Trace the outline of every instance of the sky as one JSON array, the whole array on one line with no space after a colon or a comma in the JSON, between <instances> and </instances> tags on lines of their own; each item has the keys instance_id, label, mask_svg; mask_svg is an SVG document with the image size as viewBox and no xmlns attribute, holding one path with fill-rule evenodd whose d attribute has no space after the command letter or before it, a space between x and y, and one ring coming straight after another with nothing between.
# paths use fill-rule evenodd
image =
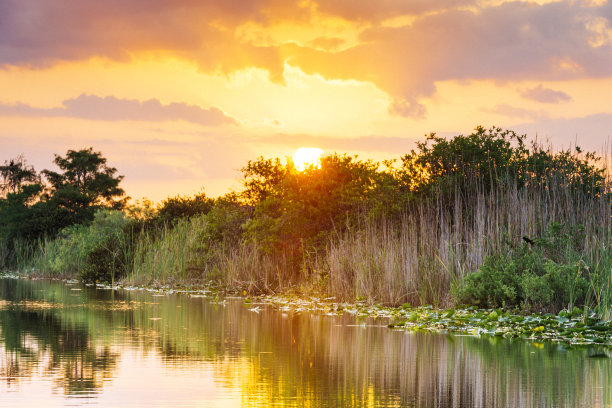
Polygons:
<instances>
[{"instance_id":1,"label":"sky","mask_svg":"<svg viewBox=\"0 0 612 408\"><path fill-rule=\"evenodd\" d=\"M157 201L176 194L189 195L202 190L213 198L239 188L240 169L256 157L288 157L299 147L310 147L377 160L399 158L432 131L442 136L470 133L478 125L507 128L564 149L576 143L587 150L606 151L612 135L612 3L604 0L541 1L455 0L27 0L0 0L0 162L22 154L37 170L52 169L53 154L90 147L102 153L124 178L122 185L131 197Z\"/></svg>"}]
</instances>

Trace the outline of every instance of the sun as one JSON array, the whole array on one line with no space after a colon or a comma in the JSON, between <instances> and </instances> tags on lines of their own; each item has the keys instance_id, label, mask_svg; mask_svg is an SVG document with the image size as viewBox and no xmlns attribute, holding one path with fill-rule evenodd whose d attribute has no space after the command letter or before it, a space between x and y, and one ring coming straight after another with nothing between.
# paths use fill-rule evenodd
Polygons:
<instances>
[{"instance_id":1,"label":"sun","mask_svg":"<svg viewBox=\"0 0 612 408\"><path fill-rule=\"evenodd\" d=\"M312 165L318 167L320 166L320 158L324 151L318 148L312 148L302 147L295 152L293 156L293 162L296 169L301 172L305 170L307 166Z\"/></svg>"}]
</instances>

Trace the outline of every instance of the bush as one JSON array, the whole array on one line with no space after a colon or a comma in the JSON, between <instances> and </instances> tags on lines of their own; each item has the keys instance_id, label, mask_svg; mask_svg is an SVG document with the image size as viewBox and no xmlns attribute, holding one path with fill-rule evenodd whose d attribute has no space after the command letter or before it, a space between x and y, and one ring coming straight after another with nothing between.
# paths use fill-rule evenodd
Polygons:
<instances>
[{"instance_id":1,"label":"bush","mask_svg":"<svg viewBox=\"0 0 612 408\"><path fill-rule=\"evenodd\" d=\"M196 215L209 213L214 204L214 199L206 197L205 193L202 192L192 197L186 197L178 196L169 198L163 201L157 212L157 218L165 222L176 223L179 219L192 217Z\"/></svg>"},{"instance_id":2,"label":"bush","mask_svg":"<svg viewBox=\"0 0 612 408\"><path fill-rule=\"evenodd\" d=\"M74 225L66 228L61 231L55 243L53 251L48 257L46 261L46 267L56 275L80 275L87 266L88 262L87 259L90 252L110 239L110 237L114 237L119 240L124 228L127 224L127 218L122 212L118 211L100 210L95 213L93 222L89 225Z\"/></svg>"},{"instance_id":3,"label":"bush","mask_svg":"<svg viewBox=\"0 0 612 408\"><path fill-rule=\"evenodd\" d=\"M83 282L90 283L103 282L114 283L116 280L125 276L126 268L125 257L123 256L124 246L120 235L114 234L109 236L103 241L100 242L87 253L86 260L86 267L79 272L79 277Z\"/></svg>"},{"instance_id":4,"label":"bush","mask_svg":"<svg viewBox=\"0 0 612 408\"><path fill-rule=\"evenodd\" d=\"M488 257L478 271L466 277L462 286L455 289L455 295L460 302L491 308L504 307L522 307L527 310L547 312L557 312L565 307L582 306L586 300L591 281L597 278L589 273L589 269L583 259L580 246L582 242L576 238L581 236L582 227L572 228L553 223L542 238L535 239L533 245L525 243L518 249L511 249L505 253L499 253Z\"/></svg>"},{"instance_id":5,"label":"bush","mask_svg":"<svg viewBox=\"0 0 612 408\"><path fill-rule=\"evenodd\" d=\"M535 143L529 149L525 143L526 135L519 135L512 131L494 127L489 129L478 126L470 136L459 135L447 140L432 133L422 142L417 142L417 149L401 157L401 165L396 175L402 190L424 195L447 195L446 200L460 190L462 194L473 191L489 192L500 186L516 183L519 188L526 186L538 186L552 184L561 185L574 192L580 192L589 197L597 197L606 191L606 172L596 164L601 159L591 152L584 153L576 146L575 151L563 150L556 152Z\"/></svg>"}]
</instances>

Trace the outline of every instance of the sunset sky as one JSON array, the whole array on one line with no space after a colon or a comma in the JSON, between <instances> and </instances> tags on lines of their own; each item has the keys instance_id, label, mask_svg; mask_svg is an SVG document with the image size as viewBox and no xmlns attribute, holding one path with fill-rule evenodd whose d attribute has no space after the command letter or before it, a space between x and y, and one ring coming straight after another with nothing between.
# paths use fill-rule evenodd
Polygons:
<instances>
[{"instance_id":1,"label":"sunset sky","mask_svg":"<svg viewBox=\"0 0 612 408\"><path fill-rule=\"evenodd\" d=\"M594 0L517 2L466 0L91 0L0 0L0 162L22 153L37 169L50 168L54 153L94 146L125 176L123 186L134 199L145 196L156 201L178 194L193 194L202 188L212 197L238 187L239 169L255 157L286 157L303 145L376 159L400 157L429 131L445 136L469 132L478 125L509 128L552 143L559 148L576 143L590 150L601 150L612 134L612 3Z\"/></svg>"}]
</instances>

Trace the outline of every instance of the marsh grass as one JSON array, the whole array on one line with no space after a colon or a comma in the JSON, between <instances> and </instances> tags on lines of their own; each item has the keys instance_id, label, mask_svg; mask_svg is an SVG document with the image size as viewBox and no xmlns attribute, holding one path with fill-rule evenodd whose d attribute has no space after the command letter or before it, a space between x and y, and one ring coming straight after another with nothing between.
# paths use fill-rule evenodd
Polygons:
<instances>
[{"instance_id":1,"label":"marsh grass","mask_svg":"<svg viewBox=\"0 0 612 408\"><path fill-rule=\"evenodd\" d=\"M175 226L163 225L160 231L145 234L136 242L133 260L132 272L128 274L127 283L137 285L171 286L176 284L191 285L202 285L212 281L226 288L254 293L273 293L296 283L282 278L289 275L289 265L284 257L273 257L258 248L257 243L241 240L236 243L212 239L209 234L210 226L209 219L205 214L188 219L182 219Z\"/></svg>"},{"instance_id":2,"label":"marsh grass","mask_svg":"<svg viewBox=\"0 0 612 408\"><path fill-rule=\"evenodd\" d=\"M574 273L589 276L588 304L605 317L612 318L612 250L610 246L612 231L610 196L607 191L595 197L570 188L567 180L552 178L543 183L532 183L520 188L516 182L507 182L488 192L476 179L470 191L440 191L428 200L413 200L396 216L372 216L365 212L342 228L331 232L324 248L305 248L298 262L282 252L272 253L263 250L256 241L242 238L232 240L215 238L210 214L181 219L173 225L163 224L150 231L129 237L131 247L123 246L127 275L124 282L135 285L165 286L214 284L249 294L281 292L298 287L302 290L315 290L342 300L365 299L368 303L452 306L458 302L453 289L462 287L466 276L478 270L489 256L512 252L525 245L522 236L535 240L546 235L551 223L581 227L580 240L573 249L564 246L547 249L548 256L555 262L577 266ZM82 238L92 234L76 230L57 240L16 245L20 269L34 268L51 276L67 275L82 268L86 249L94 244ZM572 297L572 282L567 281ZM571 298L567 307L574 306Z\"/></svg>"},{"instance_id":3,"label":"marsh grass","mask_svg":"<svg viewBox=\"0 0 612 408\"><path fill-rule=\"evenodd\" d=\"M398 217L371 217L365 214L342 232L331 232L325 249L305 251L299 265L281 254L270 254L260 249L256 242L244 240L228 242L211 239L207 232L209 220L205 215L183 220L172 228L166 226L161 234L151 235L138 241L129 282L133 284L173 284L180 282L200 283L212 280L228 288L246 290L250 293L276 293L297 286L318 290L342 300L364 299L369 303L449 306L454 304L453 289L462 286L466 276L478 270L489 256L515 250L525 245L522 236L535 240L544 236L552 223L583 227L577 252L564 247L552 248L549 255L555 262L577 264L576 274L589 274L590 287L587 301L603 315L611 316L612 295L609 285L612 275L612 252L610 246L612 231L610 197L606 194L592 197L570 188L566 180L553 178L544 183L533 183L520 189L516 183L506 183L487 193L475 179L473 192L455 191L451 194L436 194L432 201L412 201ZM571 295L573 282L567 282Z\"/></svg>"},{"instance_id":4,"label":"marsh grass","mask_svg":"<svg viewBox=\"0 0 612 408\"><path fill-rule=\"evenodd\" d=\"M553 179L547 183L518 188L516 183L506 184L487 194L476 188L472 196L455 192L452 205L439 199L431 203L419 202L409 206L398 220L366 220L363 227L356 231L348 229L341 237L330 240L325 258L319 268L326 269L329 275L329 291L346 299L364 298L371 302L397 305L402 303L451 305L451 287L461 285L466 275L478 270L488 256L525 245L522 236L538 239L552 223L584 227L584 234L578 244L580 249L579 258L572 261L582 261L592 278L590 300L609 316L611 300L609 286L612 270L610 241L612 232L610 197L606 194L593 198L567 188L565 180ZM570 260L568 248L554 248L559 252L557 261Z\"/></svg>"},{"instance_id":5,"label":"marsh grass","mask_svg":"<svg viewBox=\"0 0 612 408\"><path fill-rule=\"evenodd\" d=\"M436 146L445 147L440 152L422 147L422 155L411 159L428 158L422 169L427 170L442 162L441 175L412 180L410 169L384 172L371 163L354 164L347 156L330 159L330 169L338 170L337 181L331 172L319 174L312 168L307 178L293 176L276 161L258 162L265 171L251 180L267 194L252 202L237 198L206 202L208 212L180 218L152 220L140 229L126 228L127 217L110 211L97 214L93 224L68 227L53 241L16 242L13 246L16 269L35 269L50 276L79 276L87 262L87 254L113 236L118 239L127 284L151 286L216 285L253 294L283 292L296 287L300 291L315 291L344 300L364 299L371 304L399 305L404 304L449 306L458 303L457 290L494 255L512 254L527 246L522 237L550 246L540 248L545 259L570 271L568 308L579 302L576 286L579 278L588 277L587 305L609 319L612 315L612 247L612 231L610 177L589 164L596 157L566 151L557 155L535 146L529 154L522 148L514 151L523 155L510 164L501 155L492 161L493 150L479 153L469 161L469 153L487 139L480 132L475 139L457 139L458 152L448 153L449 144L434 138ZM582 232L563 241L547 235L552 225L563 225ZM288 177L283 184L275 178L278 174ZM303 189L309 183L317 188ZM5 258L6 245L0 249ZM505 166L498 170L495 163Z\"/></svg>"},{"instance_id":6,"label":"marsh grass","mask_svg":"<svg viewBox=\"0 0 612 408\"><path fill-rule=\"evenodd\" d=\"M96 213L94 220L90 225L74 225L63 230L57 238L53 239L45 237L34 240L14 240L12 247L12 266L15 270L30 273L35 275L54 278L67 277L77 277L83 272L87 265L87 256L93 248L101 244L111 236L122 237L123 229L127 222L126 216L118 211L108 211L104 210ZM127 249L127 245L122 246Z\"/></svg>"},{"instance_id":7,"label":"marsh grass","mask_svg":"<svg viewBox=\"0 0 612 408\"><path fill-rule=\"evenodd\" d=\"M202 227L201 223L204 219L197 217L190 220L180 220L176 226L163 225L160 232L143 234L136 243L134 252L132 272L128 274L128 282L132 284L146 285L157 284L165 285L173 283L179 280L185 280L191 276L189 266L193 259L197 256L197 252L192 251L195 242L199 235L199 231Z\"/></svg>"}]
</instances>

